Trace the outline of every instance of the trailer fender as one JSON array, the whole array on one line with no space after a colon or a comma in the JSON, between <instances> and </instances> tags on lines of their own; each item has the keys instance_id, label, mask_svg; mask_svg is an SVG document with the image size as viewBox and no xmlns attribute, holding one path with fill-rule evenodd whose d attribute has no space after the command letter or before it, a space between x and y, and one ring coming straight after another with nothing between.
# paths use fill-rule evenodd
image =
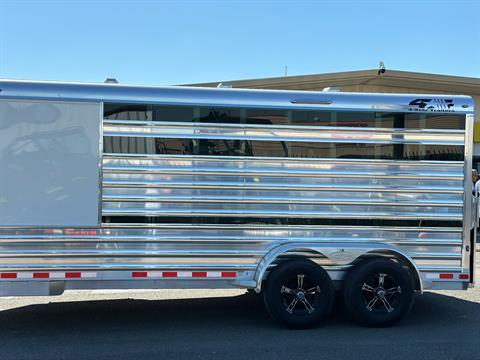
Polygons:
<instances>
[{"instance_id":1,"label":"trailer fender","mask_svg":"<svg viewBox=\"0 0 480 360\"><path fill-rule=\"evenodd\" d=\"M369 243L362 244L340 243L320 245L313 245L310 243L294 243L279 246L272 249L261 259L256 269L254 278L256 285L255 291L260 293L263 280L268 269L279 257L288 253L299 252L309 252L319 254L324 256L330 260L336 265L348 265L353 263L363 256L375 254L387 256L392 255L403 260L403 261L411 270L417 281L417 288L422 292L423 288L419 269L409 255L395 247L387 244Z\"/></svg>"}]
</instances>

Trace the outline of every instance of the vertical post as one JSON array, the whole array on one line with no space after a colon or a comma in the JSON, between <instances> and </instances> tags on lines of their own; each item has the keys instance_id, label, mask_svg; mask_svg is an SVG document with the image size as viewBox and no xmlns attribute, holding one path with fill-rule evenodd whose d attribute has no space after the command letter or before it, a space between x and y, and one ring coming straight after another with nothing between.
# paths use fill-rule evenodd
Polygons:
<instances>
[{"instance_id":1,"label":"vertical post","mask_svg":"<svg viewBox=\"0 0 480 360\"><path fill-rule=\"evenodd\" d=\"M335 159L337 155L336 152L336 143L334 143L330 142L330 158ZM337 127L337 113L336 111L332 111L330 115L331 117L331 126Z\"/></svg>"},{"instance_id":2,"label":"vertical post","mask_svg":"<svg viewBox=\"0 0 480 360\"><path fill-rule=\"evenodd\" d=\"M471 281L475 282L474 273L474 269L475 263L470 264L470 260L474 261L476 253L471 257L471 251L475 251L475 238L471 240L471 229L475 227L475 222L472 224L473 217L472 212L472 206L474 202L473 198L472 183L471 175L472 171L473 143L473 130L474 118L473 114L468 114L465 118L464 168L464 190L463 213L463 228L462 235L463 239L462 244L462 270L465 271L471 270ZM468 246L469 251L466 250Z\"/></svg>"},{"instance_id":3,"label":"vertical post","mask_svg":"<svg viewBox=\"0 0 480 360\"><path fill-rule=\"evenodd\" d=\"M405 147L405 143L400 143L402 144L394 144L393 149L393 158L397 160L399 160L403 159ZM405 114L403 113L396 113L394 116L394 128L403 129L405 128Z\"/></svg>"}]
</instances>

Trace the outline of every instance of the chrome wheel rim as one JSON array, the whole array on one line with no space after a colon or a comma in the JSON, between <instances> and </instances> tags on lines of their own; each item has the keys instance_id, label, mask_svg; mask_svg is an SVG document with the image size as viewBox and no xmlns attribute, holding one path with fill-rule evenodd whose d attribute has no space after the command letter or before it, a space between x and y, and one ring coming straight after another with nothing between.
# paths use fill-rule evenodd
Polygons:
<instances>
[{"instance_id":1,"label":"chrome wheel rim","mask_svg":"<svg viewBox=\"0 0 480 360\"><path fill-rule=\"evenodd\" d=\"M281 286L280 293L281 298L285 311L292 315L304 315L313 313L318 305L320 299L321 287L304 274L298 274L290 278Z\"/></svg>"},{"instance_id":2,"label":"chrome wheel rim","mask_svg":"<svg viewBox=\"0 0 480 360\"><path fill-rule=\"evenodd\" d=\"M366 308L369 312L381 314L388 314L394 311L398 305L400 297L402 291L401 287L396 279L390 275L385 273L380 273L363 283L361 288L363 301Z\"/></svg>"}]
</instances>

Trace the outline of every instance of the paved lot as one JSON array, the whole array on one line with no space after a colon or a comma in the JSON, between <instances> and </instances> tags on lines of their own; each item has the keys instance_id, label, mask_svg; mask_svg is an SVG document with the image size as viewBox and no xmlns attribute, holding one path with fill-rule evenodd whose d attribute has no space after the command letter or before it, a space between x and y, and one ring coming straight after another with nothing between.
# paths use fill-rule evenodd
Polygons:
<instances>
[{"instance_id":1,"label":"paved lot","mask_svg":"<svg viewBox=\"0 0 480 360\"><path fill-rule=\"evenodd\" d=\"M207 291L203 290L177 291L139 292L132 299L132 293L125 293L74 291L55 298L14 298L0 299L0 360L16 359L136 359L285 359L480 359L480 288L465 292L431 292L419 297L409 317L398 326L386 329L374 329L359 327L348 318L342 306L336 307L330 321L322 327L312 330L292 331L278 326L269 319L259 299L242 291Z\"/></svg>"}]
</instances>

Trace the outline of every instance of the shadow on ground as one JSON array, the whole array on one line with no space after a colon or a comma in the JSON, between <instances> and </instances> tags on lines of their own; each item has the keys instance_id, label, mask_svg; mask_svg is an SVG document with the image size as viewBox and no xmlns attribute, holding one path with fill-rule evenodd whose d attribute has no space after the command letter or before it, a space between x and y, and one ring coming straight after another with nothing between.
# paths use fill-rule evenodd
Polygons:
<instances>
[{"instance_id":1,"label":"shadow on ground","mask_svg":"<svg viewBox=\"0 0 480 360\"><path fill-rule=\"evenodd\" d=\"M433 293L427 293L416 298L416 303L409 317L395 327L384 329L363 328L352 322L346 314L342 305L337 305L330 320L324 325L316 329L297 331L284 329L271 321L257 296L246 294L241 296L200 299L147 301L143 300L115 300L57 303L27 306L0 312L0 359L163 359L258 358L267 359L326 358L354 359L371 358L372 351L377 359L412 358L432 359L451 358L480 359L480 304Z\"/></svg>"}]
</instances>

